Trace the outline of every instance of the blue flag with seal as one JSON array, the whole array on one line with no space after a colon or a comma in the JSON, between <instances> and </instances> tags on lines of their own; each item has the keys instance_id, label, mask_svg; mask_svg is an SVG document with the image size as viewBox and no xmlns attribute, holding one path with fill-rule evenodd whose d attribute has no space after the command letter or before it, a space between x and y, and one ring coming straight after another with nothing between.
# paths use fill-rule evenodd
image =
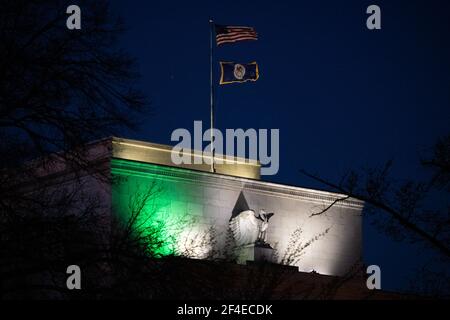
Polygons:
<instances>
[{"instance_id":1,"label":"blue flag with seal","mask_svg":"<svg viewBox=\"0 0 450 320\"><path fill-rule=\"evenodd\" d=\"M259 76L259 72L257 63L253 62L245 64L243 64L232 62L224 62L220 61L221 72L220 83L221 85L225 84L236 83L240 83L250 81L254 81L258 80Z\"/></svg>"}]
</instances>

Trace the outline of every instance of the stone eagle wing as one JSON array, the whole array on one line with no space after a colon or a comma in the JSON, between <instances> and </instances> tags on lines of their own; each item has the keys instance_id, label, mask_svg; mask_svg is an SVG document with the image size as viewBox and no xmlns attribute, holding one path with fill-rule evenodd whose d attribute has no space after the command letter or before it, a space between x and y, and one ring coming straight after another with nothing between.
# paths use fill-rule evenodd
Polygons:
<instances>
[{"instance_id":1,"label":"stone eagle wing","mask_svg":"<svg viewBox=\"0 0 450 320\"><path fill-rule=\"evenodd\" d=\"M245 245L254 243L257 239L260 225L261 221L257 218L256 218L253 210L245 210L240 213L236 216L230 221L230 227L237 245Z\"/></svg>"}]
</instances>

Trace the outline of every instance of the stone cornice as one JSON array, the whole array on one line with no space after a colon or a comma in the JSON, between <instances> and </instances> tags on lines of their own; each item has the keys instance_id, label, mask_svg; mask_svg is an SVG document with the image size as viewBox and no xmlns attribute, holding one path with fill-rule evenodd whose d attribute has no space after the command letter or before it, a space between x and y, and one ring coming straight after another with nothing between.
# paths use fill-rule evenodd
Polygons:
<instances>
[{"instance_id":1,"label":"stone cornice","mask_svg":"<svg viewBox=\"0 0 450 320\"><path fill-rule=\"evenodd\" d=\"M234 190L238 189L267 194L273 196L298 199L300 198L310 202L321 204L330 204L339 199L345 198L347 195L317 190L250 179L220 174L166 166L118 159L112 159L111 168L113 173L128 175L135 175L144 177L150 175L163 177L169 180L182 181L219 188L225 188ZM359 209L363 207L364 203L356 199L347 199L336 202L335 206Z\"/></svg>"}]
</instances>

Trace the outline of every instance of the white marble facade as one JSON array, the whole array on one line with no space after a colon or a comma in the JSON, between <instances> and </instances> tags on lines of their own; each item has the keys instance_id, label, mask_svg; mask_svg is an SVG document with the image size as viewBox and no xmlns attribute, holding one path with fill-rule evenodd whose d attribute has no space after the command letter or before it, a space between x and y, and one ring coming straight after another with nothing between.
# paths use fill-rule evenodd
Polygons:
<instances>
[{"instance_id":1,"label":"white marble facade","mask_svg":"<svg viewBox=\"0 0 450 320\"><path fill-rule=\"evenodd\" d=\"M361 202L351 199L339 202L325 213L317 216L310 216L330 205L335 200L344 196L338 194L272 183L251 179L152 164L147 164L126 160L113 160L111 166L113 175L126 178L126 185L146 184L156 180L164 188L164 209L166 214L170 215L182 213L195 217L196 225L188 227L204 231L211 226L215 228L219 246L224 245L231 216L245 209L264 210L276 213L270 220L267 240L277 251L280 262L296 230L302 230L297 239L304 245L318 235L318 239L305 248L300 259L294 263L301 271L332 275L343 275L361 256L362 234L362 225L361 212L363 207ZM116 189L116 197L123 196L125 189L124 185Z\"/></svg>"}]
</instances>

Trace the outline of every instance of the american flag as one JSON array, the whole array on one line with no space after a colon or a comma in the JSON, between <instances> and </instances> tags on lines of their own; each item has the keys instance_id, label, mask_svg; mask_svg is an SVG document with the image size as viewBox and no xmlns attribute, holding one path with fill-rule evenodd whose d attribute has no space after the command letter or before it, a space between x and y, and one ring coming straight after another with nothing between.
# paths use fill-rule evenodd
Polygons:
<instances>
[{"instance_id":1,"label":"american flag","mask_svg":"<svg viewBox=\"0 0 450 320\"><path fill-rule=\"evenodd\" d=\"M240 41L249 40L257 40L257 34L253 27L239 26L229 26L215 25L216 37L216 41L218 46L225 43L232 43Z\"/></svg>"}]
</instances>

